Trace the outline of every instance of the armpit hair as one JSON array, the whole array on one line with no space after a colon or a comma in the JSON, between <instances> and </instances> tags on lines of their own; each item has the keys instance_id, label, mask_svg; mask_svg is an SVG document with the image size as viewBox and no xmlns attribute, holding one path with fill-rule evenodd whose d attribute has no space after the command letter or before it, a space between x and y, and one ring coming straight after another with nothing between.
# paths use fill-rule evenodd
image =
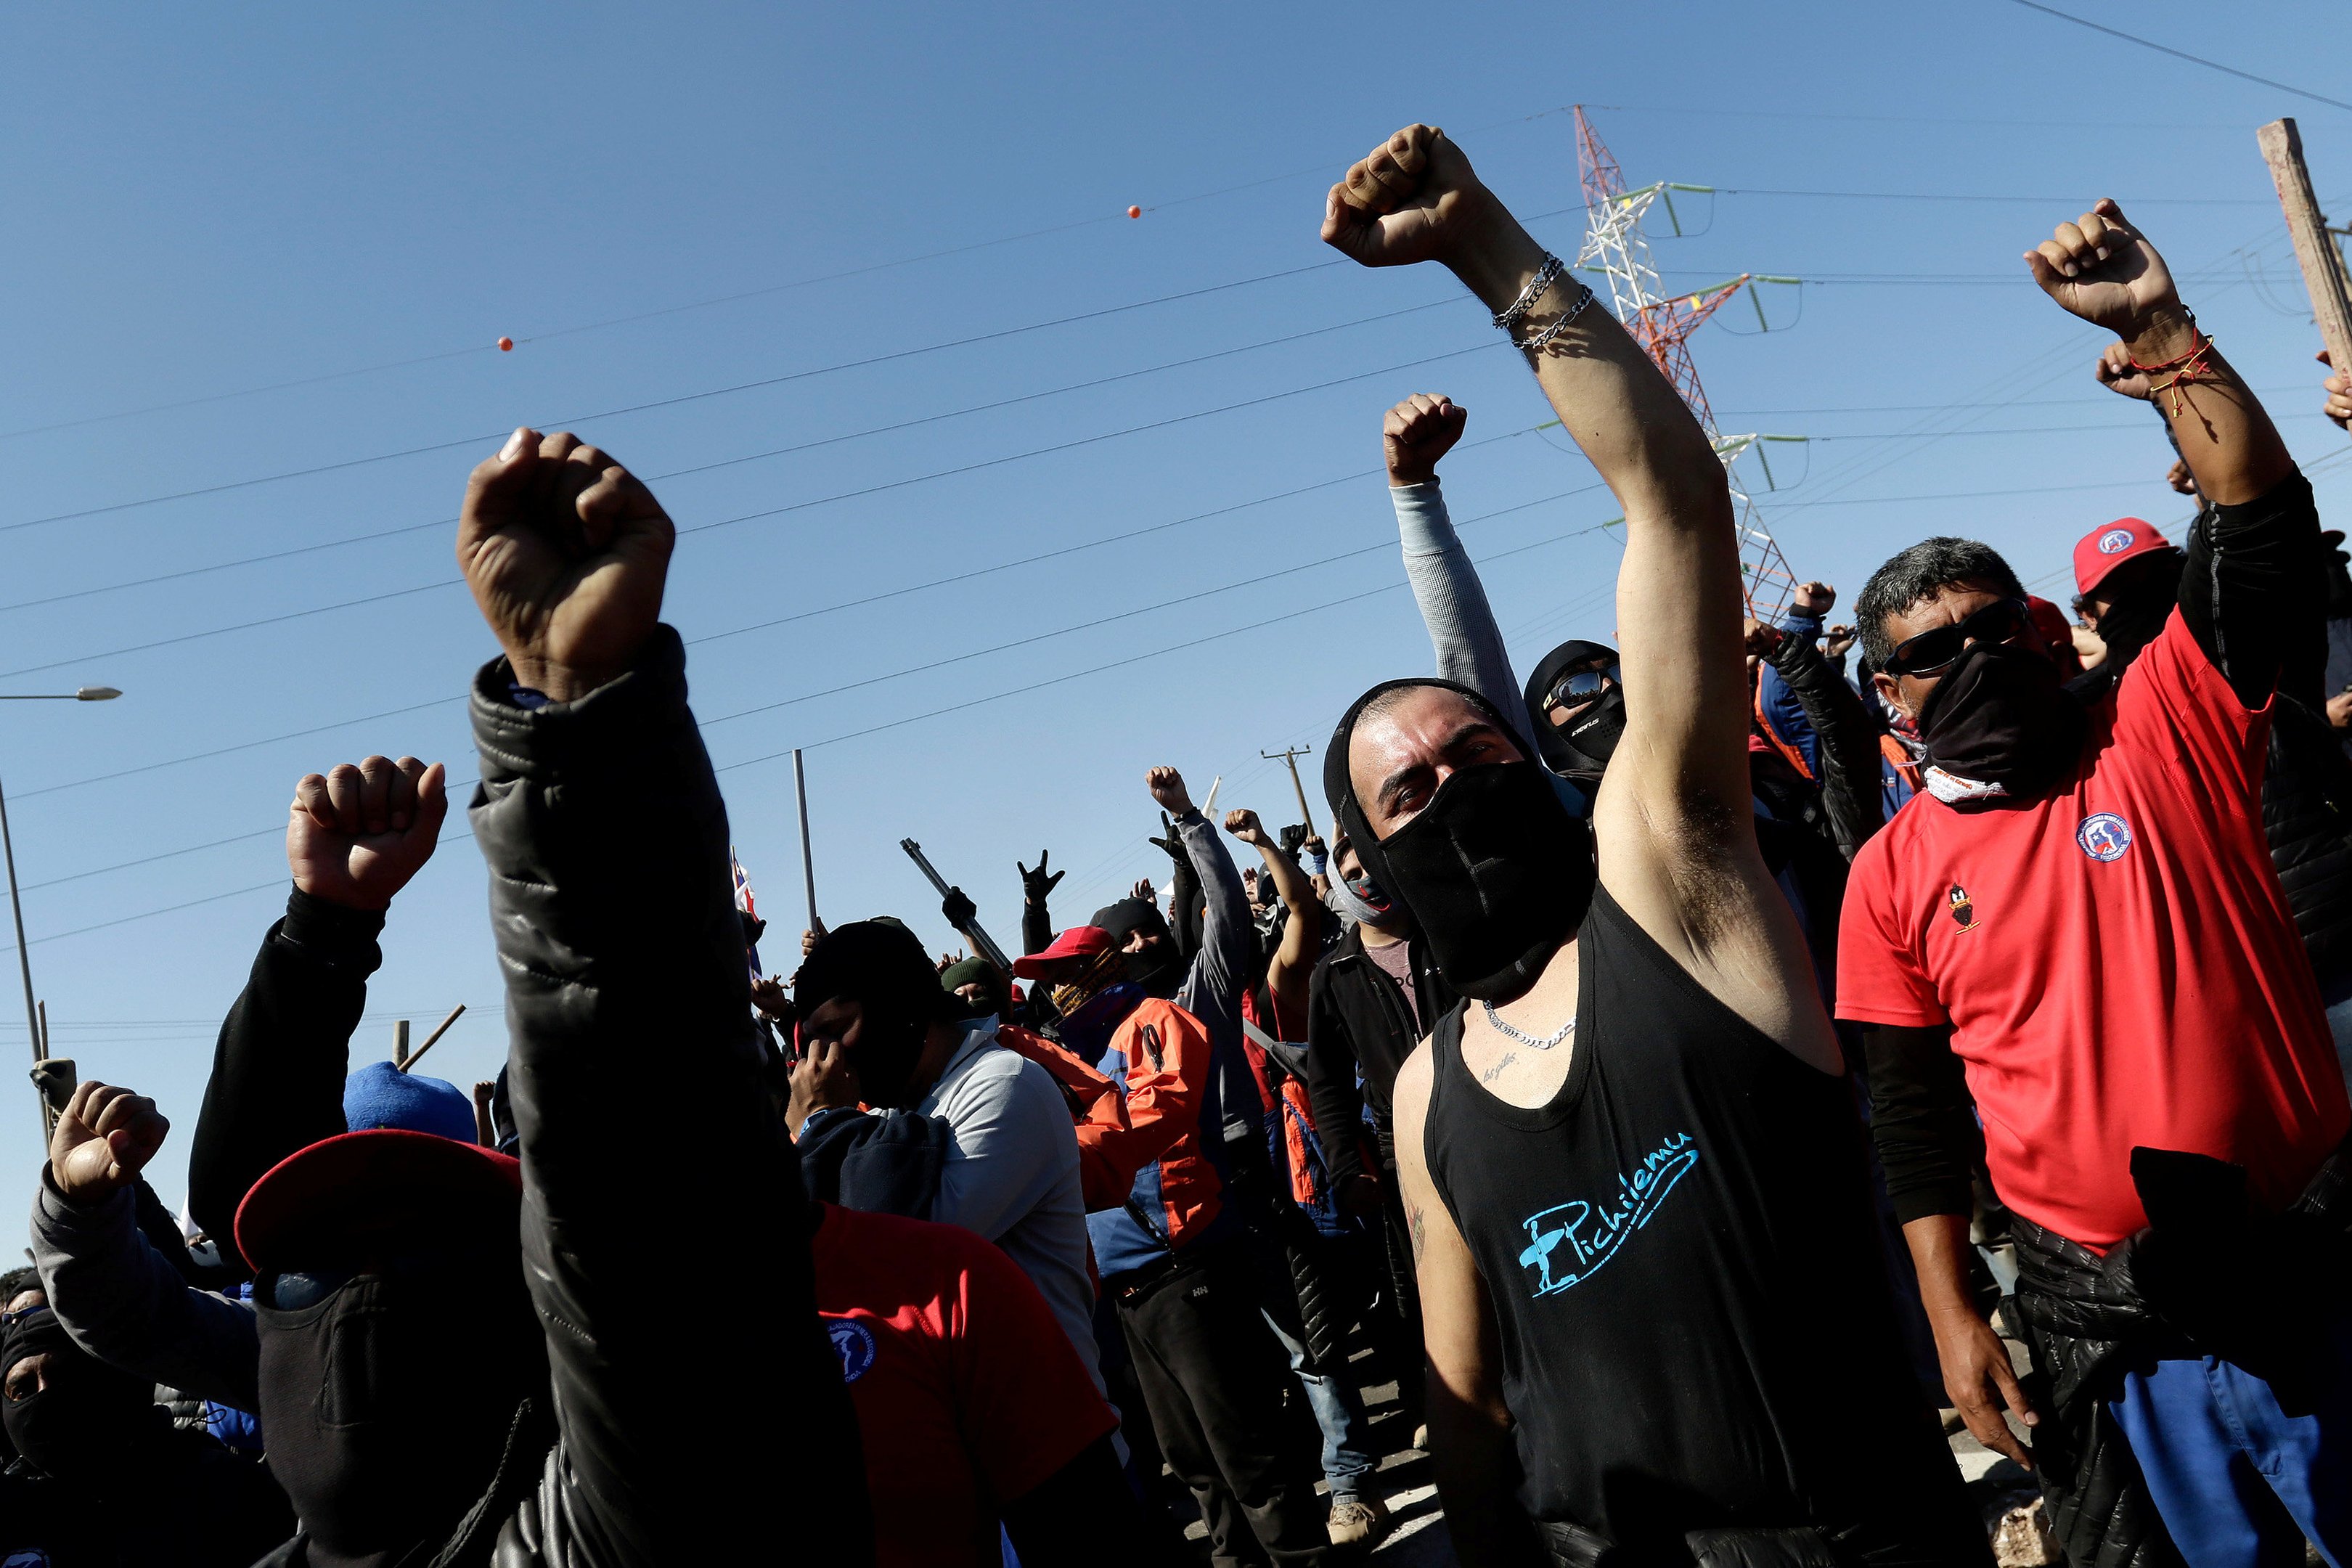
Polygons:
<instances>
[{"instance_id":1,"label":"armpit hair","mask_svg":"<svg viewBox=\"0 0 2352 1568\"><path fill-rule=\"evenodd\" d=\"M1703 951L1715 946L1749 919L1750 900L1731 859L1738 834L1748 830L1742 816L1753 808L1745 799L1735 805L1702 789L1681 797L1679 819L1672 823L1653 822L1653 832L1666 850L1668 871L1678 895L1682 921L1695 946Z\"/></svg>"}]
</instances>

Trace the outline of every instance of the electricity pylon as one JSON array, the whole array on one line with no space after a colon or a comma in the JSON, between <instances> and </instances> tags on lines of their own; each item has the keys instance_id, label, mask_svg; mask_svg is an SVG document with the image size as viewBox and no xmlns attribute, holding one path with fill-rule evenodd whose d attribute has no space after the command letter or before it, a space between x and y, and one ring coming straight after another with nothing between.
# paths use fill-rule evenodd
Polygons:
<instances>
[{"instance_id":1,"label":"electricity pylon","mask_svg":"<svg viewBox=\"0 0 2352 1568\"><path fill-rule=\"evenodd\" d=\"M1753 432L1726 437L1716 423L1687 345L1689 335L1754 279L1749 273L1689 294L1664 293L1642 225L1652 205L1675 188L1663 182L1629 192L1617 162L1595 132L1580 104L1574 110L1581 184L1589 221L1576 266L1605 276L1612 311L1629 333L1656 363L1696 416L1725 468L1735 508L1745 595L1751 614L1767 622L1777 620L1796 584L1784 558L1740 481L1735 464L1763 437Z\"/></svg>"}]
</instances>

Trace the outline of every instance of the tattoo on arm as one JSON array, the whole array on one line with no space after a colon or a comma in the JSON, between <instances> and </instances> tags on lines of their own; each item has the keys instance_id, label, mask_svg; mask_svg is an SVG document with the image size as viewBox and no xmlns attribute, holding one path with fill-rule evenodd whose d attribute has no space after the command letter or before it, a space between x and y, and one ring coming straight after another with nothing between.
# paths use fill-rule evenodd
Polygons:
<instances>
[{"instance_id":1,"label":"tattoo on arm","mask_svg":"<svg viewBox=\"0 0 2352 1568\"><path fill-rule=\"evenodd\" d=\"M1490 1085L1516 1061L1516 1052L1507 1051L1503 1056L1480 1074L1481 1085Z\"/></svg>"},{"instance_id":2,"label":"tattoo on arm","mask_svg":"<svg viewBox=\"0 0 2352 1568\"><path fill-rule=\"evenodd\" d=\"M1410 1240L1413 1256L1417 1262L1425 1250L1426 1217L1421 1205L1408 1202L1407 1208Z\"/></svg>"}]
</instances>

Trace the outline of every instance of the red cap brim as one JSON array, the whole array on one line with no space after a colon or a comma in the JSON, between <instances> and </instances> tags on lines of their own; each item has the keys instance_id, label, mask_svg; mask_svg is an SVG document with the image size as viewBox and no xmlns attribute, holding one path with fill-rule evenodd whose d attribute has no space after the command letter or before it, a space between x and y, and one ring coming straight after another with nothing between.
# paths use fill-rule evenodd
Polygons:
<instances>
[{"instance_id":1,"label":"red cap brim","mask_svg":"<svg viewBox=\"0 0 2352 1568\"><path fill-rule=\"evenodd\" d=\"M1014 975L1025 978L1035 978L1047 969L1072 960L1091 960L1112 949L1116 945L1108 931L1094 926L1072 927L1059 934L1047 949L1015 960L1012 965Z\"/></svg>"},{"instance_id":2,"label":"red cap brim","mask_svg":"<svg viewBox=\"0 0 2352 1568\"><path fill-rule=\"evenodd\" d=\"M343 1133L311 1144L281 1161L255 1183L239 1205L234 1223L236 1245L256 1272L321 1260L334 1246L364 1230L396 1226L430 1235L472 1228L518 1206L522 1185L520 1161L489 1149L425 1132L393 1128Z\"/></svg>"}]
</instances>

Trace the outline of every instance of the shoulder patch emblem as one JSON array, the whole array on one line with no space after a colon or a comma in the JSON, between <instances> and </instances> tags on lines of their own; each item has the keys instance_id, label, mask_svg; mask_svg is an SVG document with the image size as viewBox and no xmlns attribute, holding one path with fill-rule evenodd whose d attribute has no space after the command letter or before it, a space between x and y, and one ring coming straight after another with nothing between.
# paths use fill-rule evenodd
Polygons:
<instances>
[{"instance_id":1,"label":"shoulder patch emblem","mask_svg":"<svg viewBox=\"0 0 2352 1568\"><path fill-rule=\"evenodd\" d=\"M1977 928L1971 898L1965 889L1956 882L1949 886L1947 907L1955 923L1961 931L1969 931Z\"/></svg>"},{"instance_id":2,"label":"shoulder patch emblem","mask_svg":"<svg viewBox=\"0 0 2352 1568\"><path fill-rule=\"evenodd\" d=\"M2113 813L2098 813L2085 818L2079 826L2075 837L2079 846L2086 856L2099 862L2112 862L2122 857L2133 844L2133 833L2122 817Z\"/></svg>"},{"instance_id":3,"label":"shoulder patch emblem","mask_svg":"<svg viewBox=\"0 0 2352 1568\"><path fill-rule=\"evenodd\" d=\"M845 1384L855 1383L872 1368L877 1356L877 1342L869 1330L855 1320L828 1320L827 1330L834 1347L841 1359Z\"/></svg>"}]
</instances>

